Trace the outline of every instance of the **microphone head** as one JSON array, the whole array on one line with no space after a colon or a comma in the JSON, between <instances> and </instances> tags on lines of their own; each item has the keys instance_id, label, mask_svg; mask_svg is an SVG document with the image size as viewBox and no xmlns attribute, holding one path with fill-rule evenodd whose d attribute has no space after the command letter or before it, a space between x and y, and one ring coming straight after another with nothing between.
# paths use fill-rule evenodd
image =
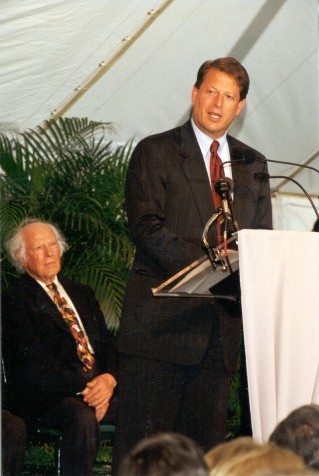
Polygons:
<instances>
[{"instance_id":1,"label":"microphone head","mask_svg":"<svg viewBox=\"0 0 319 476\"><path fill-rule=\"evenodd\" d=\"M242 160L246 163L252 163L256 161L256 155L254 151L250 149L246 149L242 154Z\"/></svg>"},{"instance_id":2,"label":"microphone head","mask_svg":"<svg viewBox=\"0 0 319 476\"><path fill-rule=\"evenodd\" d=\"M227 198L228 194L233 191L234 187L233 182L233 180L228 177L223 177L218 180L215 185L215 191L223 198Z\"/></svg>"},{"instance_id":3,"label":"microphone head","mask_svg":"<svg viewBox=\"0 0 319 476\"><path fill-rule=\"evenodd\" d=\"M255 172L254 175L255 180L264 181L269 180L271 178L269 174L267 173L259 172Z\"/></svg>"}]
</instances>

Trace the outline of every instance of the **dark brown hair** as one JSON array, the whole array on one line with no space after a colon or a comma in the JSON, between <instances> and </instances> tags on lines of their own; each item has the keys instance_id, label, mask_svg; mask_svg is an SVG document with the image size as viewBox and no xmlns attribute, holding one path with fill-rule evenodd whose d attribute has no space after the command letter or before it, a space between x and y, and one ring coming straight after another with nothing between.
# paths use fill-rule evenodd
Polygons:
<instances>
[{"instance_id":1,"label":"dark brown hair","mask_svg":"<svg viewBox=\"0 0 319 476\"><path fill-rule=\"evenodd\" d=\"M302 457L305 461L306 465L314 469L319 470L319 405L313 404L301 406L294 410L276 426L269 438L269 441L283 447L291 450Z\"/></svg>"},{"instance_id":2,"label":"dark brown hair","mask_svg":"<svg viewBox=\"0 0 319 476\"><path fill-rule=\"evenodd\" d=\"M195 442L189 438L183 435L175 433L160 433L145 438L136 444L126 455L122 461L119 470L118 476L190 476L209 476L208 468L204 460L203 452Z\"/></svg>"}]
</instances>

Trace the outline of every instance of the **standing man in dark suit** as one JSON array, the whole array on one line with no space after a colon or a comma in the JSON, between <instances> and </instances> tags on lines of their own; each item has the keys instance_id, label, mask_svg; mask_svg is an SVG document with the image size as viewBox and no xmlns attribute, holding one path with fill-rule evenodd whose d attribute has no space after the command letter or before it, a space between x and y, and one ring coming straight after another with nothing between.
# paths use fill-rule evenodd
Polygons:
<instances>
[{"instance_id":1,"label":"standing man in dark suit","mask_svg":"<svg viewBox=\"0 0 319 476\"><path fill-rule=\"evenodd\" d=\"M242 112L249 86L249 77L242 65L232 58L223 58L207 62L200 67L192 93L193 110L191 119L180 127L145 138L136 147L131 158L126 183L126 204L130 231L136 246L136 253L126 292L118 339L118 349L120 353L119 386L119 402L114 467L128 450L141 438L159 431L173 431L182 433L194 439L206 450L225 439L227 405L232 372L236 368L238 343L241 329L240 310L235 306L226 308L212 298L188 298L152 297L152 289L204 254L201 244L203 229L214 211L209 171L210 147L213 139L219 142L218 153L225 162L231 160L234 165L225 169L226 176L231 174L234 184L234 212L240 228L272 228L272 218L269 183L254 181L254 171L267 171L266 163L260 153L232 137L226 133L234 118ZM211 244L218 245L216 230L212 230ZM247 153L257 159L254 163L242 160Z\"/></svg>"},{"instance_id":2,"label":"standing man in dark suit","mask_svg":"<svg viewBox=\"0 0 319 476\"><path fill-rule=\"evenodd\" d=\"M91 476L100 440L99 422L114 417L111 400L115 386L116 358L113 335L107 331L103 315L92 291L88 286L58 277L61 265L61 257L68 245L56 227L48 223L37 220L31 220L22 224L8 244L9 253L18 270L26 274L16 282L9 294L3 317L5 328L4 338L7 360L7 377L9 388L8 403L13 411L24 419L28 427L41 424L63 430L61 461L63 476Z\"/></svg>"}]
</instances>

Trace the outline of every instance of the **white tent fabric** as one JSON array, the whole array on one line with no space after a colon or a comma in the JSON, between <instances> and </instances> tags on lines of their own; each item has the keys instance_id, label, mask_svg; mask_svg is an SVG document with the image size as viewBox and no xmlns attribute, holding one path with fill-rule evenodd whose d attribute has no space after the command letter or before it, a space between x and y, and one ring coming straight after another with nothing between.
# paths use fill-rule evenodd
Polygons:
<instances>
[{"instance_id":1,"label":"white tent fabric","mask_svg":"<svg viewBox=\"0 0 319 476\"><path fill-rule=\"evenodd\" d=\"M0 131L21 131L42 124L44 120L61 115L81 117L111 122L117 127L112 140L121 143L176 126L189 117L191 88L198 68L203 61L222 56L233 56L243 63L250 75L251 86L245 111L229 131L237 137L263 152L268 159L306 164L319 170L318 4L316 0L133 0L0 0ZM275 226L296 230L310 230L316 217L313 209L299 186L292 181L273 178ZM292 176L310 194L318 209L319 171L286 165L269 163L269 171L272 176ZM295 195L303 202L302 207L296 203Z\"/></svg>"}]
</instances>

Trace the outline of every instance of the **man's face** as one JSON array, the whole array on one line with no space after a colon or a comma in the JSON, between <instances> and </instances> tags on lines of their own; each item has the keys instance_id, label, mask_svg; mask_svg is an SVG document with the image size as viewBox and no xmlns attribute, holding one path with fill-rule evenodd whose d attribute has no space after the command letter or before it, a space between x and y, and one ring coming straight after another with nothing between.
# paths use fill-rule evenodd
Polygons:
<instances>
[{"instance_id":1,"label":"man's face","mask_svg":"<svg viewBox=\"0 0 319 476\"><path fill-rule=\"evenodd\" d=\"M60 270L60 251L56 237L52 229L47 224L33 223L24 227L21 232L24 240L26 251L26 260L23 264L25 270L30 276L47 284L53 281L53 280Z\"/></svg>"},{"instance_id":2,"label":"man's face","mask_svg":"<svg viewBox=\"0 0 319 476\"><path fill-rule=\"evenodd\" d=\"M199 89L194 86L192 90L192 95L193 111L192 116L194 121L198 128L213 139L217 139L223 135L227 130L235 117L239 115L245 103L245 99L240 101L240 90L238 85L233 77L216 69L212 69L207 72Z\"/></svg>"}]
</instances>

